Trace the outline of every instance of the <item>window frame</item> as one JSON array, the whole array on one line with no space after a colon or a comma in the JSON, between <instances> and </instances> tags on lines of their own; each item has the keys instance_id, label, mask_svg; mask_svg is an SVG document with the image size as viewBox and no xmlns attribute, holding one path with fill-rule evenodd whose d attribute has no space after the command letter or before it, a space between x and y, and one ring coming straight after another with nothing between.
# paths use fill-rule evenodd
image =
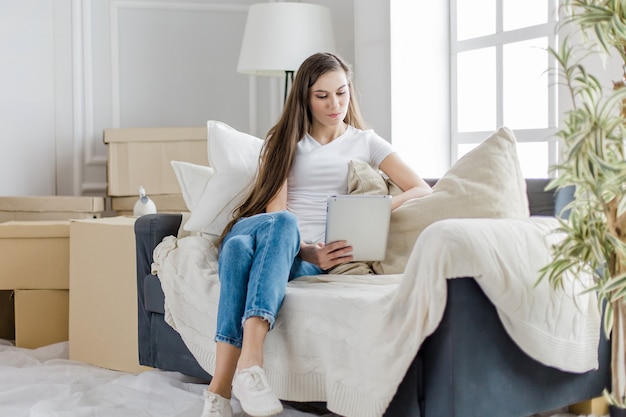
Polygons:
<instances>
[{"instance_id":1,"label":"window frame","mask_svg":"<svg viewBox=\"0 0 626 417\"><path fill-rule=\"evenodd\" d=\"M457 81L459 72L457 66L457 58L459 53L495 46L496 76L496 127L503 126L503 104L504 100L503 81L503 48L505 44L523 41L543 37L547 38L549 48L557 49L558 43L557 29L558 19L558 0L547 0L546 13L548 13L547 23L507 31L503 31L503 2L508 0L495 0L496 14L496 29L495 33L474 38L457 40L457 2L466 0L450 0L450 7L450 142L450 166L458 160L458 145L478 144L494 132L490 131L458 132L458 88ZM555 58L548 54L546 62L546 72L548 79L548 128L526 129L514 129L518 143L527 143L548 142L548 165L552 166L558 162L558 141L556 135L559 117L558 112L559 106L558 83L556 71L548 70L556 67L557 63ZM548 175L555 175L551 171Z\"/></svg>"}]
</instances>

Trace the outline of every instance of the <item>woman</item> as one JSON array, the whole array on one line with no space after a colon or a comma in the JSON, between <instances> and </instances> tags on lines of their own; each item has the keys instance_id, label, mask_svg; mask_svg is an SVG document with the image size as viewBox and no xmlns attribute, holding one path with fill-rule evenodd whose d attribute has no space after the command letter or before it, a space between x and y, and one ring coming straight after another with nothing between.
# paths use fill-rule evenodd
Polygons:
<instances>
[{"instance_id":1,"label":"woman","mask_svg":"<svg viewBox=\"0 0 626 417\"><path fill-rule=\"evenodd\" d=\"M272 326L283 299L287 282L300 276L320 274L336 265L351 261L349 242L339 241L324 245L326 197L331 194L347 194L348 161L356 159L364 160L387 175L404 191L392 199L392 210L410 199L430 194L432 189L401 160L390 144L370 130L365 129L354 95L351 70L341 58L329 53L318 53L306 59L298 70L280 120L269 132L264 143L257 177L253 188L220 238L219 275L221 289L218 309L216 367L212 380L205 394L205 405L202 417L232 417L230 404L231 390L239 400L244 411L251 416L269 416L282 412L282 405L269 386L263 368L263 343Z\"/></svg>"}]
</instances>

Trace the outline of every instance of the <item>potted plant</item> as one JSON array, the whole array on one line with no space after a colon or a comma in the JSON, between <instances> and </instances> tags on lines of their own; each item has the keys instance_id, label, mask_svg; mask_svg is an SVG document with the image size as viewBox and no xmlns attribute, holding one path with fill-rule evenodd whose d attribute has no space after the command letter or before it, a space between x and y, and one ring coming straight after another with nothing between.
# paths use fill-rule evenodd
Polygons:
<instances>
[{"instance_id":1,"label":"potted plant","mask_svg":"<svg viewBox=\"0 0 626 417\"><path fill-rule=\"evenodd\" d=\"M564 233L564 239L553 248L553 260L542 271L541 279L547 277L554 286L563 285L562 277L565 272L593 277L588 290L597 292L604 317L604 334L612 339L612 388L604 393L613 415L626 415L626 399L626 379L624 375L626 331L626 165L624 149L626 134L626 89L624 82L626 78L626 0L564 0L561 30L576 29L562 39L559 50L550 50L551 55L556 58L560 81L568 90L572 100L572 109L565 111L562 128L557 133L562 147L561 162L550 168L559 174L548 187L552 189L575 186L575 199L567 206L570 218L561 221L558 231ZM622 79L608 86L586 69L585 63L596 55L604 60L619 59L624 71Z\"/></svg>"}]
</instances>

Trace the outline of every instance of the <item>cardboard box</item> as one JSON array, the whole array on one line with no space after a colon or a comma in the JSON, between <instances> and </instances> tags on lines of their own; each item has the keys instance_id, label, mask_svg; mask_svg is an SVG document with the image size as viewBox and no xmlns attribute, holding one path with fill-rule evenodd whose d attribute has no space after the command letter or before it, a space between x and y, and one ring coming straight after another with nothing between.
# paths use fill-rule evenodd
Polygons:
<instances>
[{"instance_id":1,"label":"cardboard box","mask_svg":"<svg viewBox=\"0 0 626 417\"><path fill-rule=\"evenodd\" d=\"M574 404L574 405L569 406L569 412L579 415L585 415L604 416L609 414L608 405L604 397L599 397L592 399Z\"/></svg>"},{"instance_id":2,"label":"cardboard box","mask_svg":"<svg viewBox=\"0 0 626 417\"><path fill-rule=\"evenodd\" d=\"M70 221L11 221L0 224L0 285L0 289L6 290L25 289L69 289L69 249Z\"/></svg>"},{"instance_id":3,"label":"cardboard box","mask_svg":"<svg viewBox=\"0 0 626 417\"><path fill-rule=\"evenodd\" d=\"M100 367L129 372L138 372L149 368L140 366L138 360L138 341L136 271L136 254L134 229L135 217L112 217L108 218L72 221L70 227L70 300L69 353L70 359L86 362Z\"/></svg>"},{"instance_id":4,"label":"cardboard box","mask_svg":"<svg viewBox=\"0 0 626 417\"><path fill-rule=\"evenodd\" d=\"M203 165L208 165L207 145L207 127L173 127L171 128L117 128L104 130L104 141L108 146L107 175L107 187L109 196L138 196L138 187L142 185L149 196L161 194L180 194L181 191L170 163L173 159Z\"/></svg>"},{"instance_id":5,"label":"cardboard box","mask_svg":"<svg viewBox=\"0 0 626 417\"><path fill-rule=\"evenodd\" d=\"M14 294L15 308L15 346L32 349L68 340L69 295L67 290L16 290Z\"/></svg>"},{"instance_id":6,"label":"cardboard box","mask_svg":"<svg viewBox=\"0 0 626 417\"><path fill-rule=\"evenodd\" d=\"M28 196L26 197L0 197L0 223L15 220L64 220L86 218L94 218L101 217L102 213L105 209L105 204L104 197L70 196Z\"/></svg>"},{"instance_id":7,"label":"cardboard box","mask_svg":"<svg viewBox=\"0 0 626 417\"><path fill-rule=\"evenodd\" d=\"M149 196L155 204L159 213L180 213L189 211L181 194L168 194L164 195L151 195ZM133 196L131 197L111 197L111 208L115 211L118 216L132 216L135 203L138 199L138 196Z\"/></svg>"}]
</instances>

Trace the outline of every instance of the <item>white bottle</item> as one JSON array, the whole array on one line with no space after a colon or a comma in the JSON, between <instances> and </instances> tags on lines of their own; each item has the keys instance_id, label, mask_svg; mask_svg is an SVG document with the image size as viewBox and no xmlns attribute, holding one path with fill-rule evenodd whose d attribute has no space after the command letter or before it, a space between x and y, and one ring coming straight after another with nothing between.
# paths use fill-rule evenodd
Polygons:
<instances>
[{"instance_id":1,"label":"white bottle","mask_svg":"<svg viewBox=\"0 0 626 417\"><path fill-rule=\"evenodd\" d=\"M139 217L148 214L152 214L157 212L157 208L155 204L146 194L145 190L143 186L139 186L138 190L139 194L139 198L136 202L134 206L133 213L134 216Z\"/></svg>"}]
</instances>

